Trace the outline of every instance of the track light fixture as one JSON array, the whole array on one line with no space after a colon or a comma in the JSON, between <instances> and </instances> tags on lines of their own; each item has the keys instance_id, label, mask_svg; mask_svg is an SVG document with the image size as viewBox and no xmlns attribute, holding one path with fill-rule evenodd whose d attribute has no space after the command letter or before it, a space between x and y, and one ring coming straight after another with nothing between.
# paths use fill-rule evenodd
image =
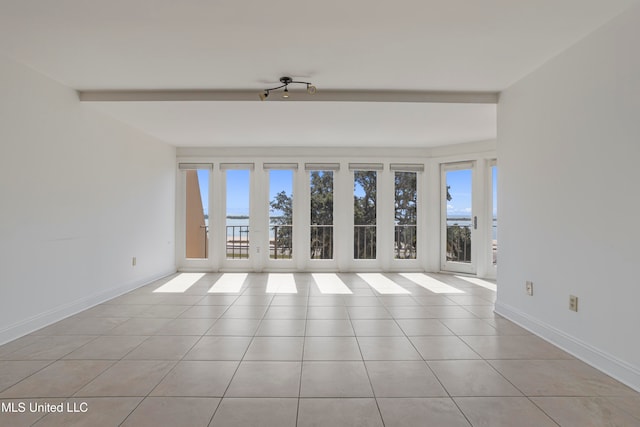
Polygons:
<instances>
[{"instance_id":1,"label":"track light fixture","mask_svg":"<svg viewBox=\"0 0 640 427\"><path fill-rule=\"evenodd\" d=\"M269 96L270 92L284 88L282 96L284 98L289 98L288 85L293 84L301 84L306 85L306 89L308 94L313 95L317 92L317 88L309 82L293 81L291 77L282 77L279 79L282 84L279 86L267 89L258 94L261 101L265 101Z\"/></svg>"}]
</instances>

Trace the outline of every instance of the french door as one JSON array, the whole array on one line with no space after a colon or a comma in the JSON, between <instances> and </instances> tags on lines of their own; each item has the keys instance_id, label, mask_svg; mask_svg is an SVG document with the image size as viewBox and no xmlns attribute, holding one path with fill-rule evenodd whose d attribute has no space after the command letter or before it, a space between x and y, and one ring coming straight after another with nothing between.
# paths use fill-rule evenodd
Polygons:
<instances>
[{"instance_id":1,"label":"french door","mask_svg":"<svg viewBox=\"0 0 640 427\"><path fill-rule=\"evenodd\" d=\"M178 256L177 261L178 266L183 269L203 269L209 267L211 256L210 244L211 234L209 219L210 191L210 185L212 181L212 163L180 163L178 167L179 174L177 180L179 187L178 208L176 212L177 223L181 230L182 239L177 241L176 246Z\"/></svg>"},{"instance_id":2,"label":"french door","mask_svg":"<svg viewBox=\"0 0 640 427\"><path fill-rule=\"evenodd\" d=\"M244 269L251 268L254 256L253 243L257 232L252 227L252 210L251 197L254 166L253 163L224 163L220 165L224 188L224 200L225 212L221 217L225 223L220 228L223 232L224 239L220 239L222 259L221 266L226 269Z\"/></svg>"},{"instance_id":3,"label":"french door","mask_svg":"<svg viewBox=\"0 0 640 427\"><path fill-rule=\"evenodd\" d=\"M475 166L475 162L465 162L441 164L441 270L472 274L476 273L476 249L473 243L478 227L478 219L473 210L473 202Z\"/></svg>"}]
</instances>

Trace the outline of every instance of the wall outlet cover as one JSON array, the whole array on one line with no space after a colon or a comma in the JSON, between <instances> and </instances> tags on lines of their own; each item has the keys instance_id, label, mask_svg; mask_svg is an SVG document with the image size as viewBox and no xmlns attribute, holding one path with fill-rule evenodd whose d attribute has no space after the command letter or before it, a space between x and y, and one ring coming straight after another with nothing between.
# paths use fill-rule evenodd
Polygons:
<instances>
[{"instance_id":1,"label":"wall outlet cover","mask_svg":"<svg viewBox=\"0 0 640 427\"><path fill-rule=\"evenodd\" d=\"M572 311L577 312L578 310L578 297L573 295L570 295L569 305L569 309Z\"/></svg>"}]
</instances>

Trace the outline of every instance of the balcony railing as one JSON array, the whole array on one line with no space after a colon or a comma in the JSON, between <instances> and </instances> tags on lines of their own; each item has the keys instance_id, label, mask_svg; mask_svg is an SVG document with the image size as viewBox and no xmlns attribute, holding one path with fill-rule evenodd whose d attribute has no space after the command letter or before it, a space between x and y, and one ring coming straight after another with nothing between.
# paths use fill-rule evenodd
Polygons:
<instances>
[{"instance_id":1,"label":"balcony railing","mask_svg":"<svg viewBox=\"0 0 640 427\"><path fill-rule=\"evenodd\" d=\"M310 225L310 249L311 259L333 259L333 225Z\"/></svg>"},{"instance_id":2,"label":"balcony railing","mask_svg":"<svg viewBox=\"0 0 640 427\"><path fill-rule=\"evenodd\" d=\"M376 259L376 225L354 225L354 259Z\"/></svg>"},{"instance_id":3,"label":"balcony railing","mask_svg":"<svg viewBox=\"0 0 640 427\"><path fill-rule=\"evenodd\" d=\"M451 226L447 226L447 242L446 255L447 261L458 262L464 262L468 263L471 262L471 226L449 225Z\"/></svg>"},{"instance_id":4,"label":"balcony railing","mask_svg":"<svg viewBox=\"0 0 640 427\"><path fill-rule=\"evenodd\" d=\"M293 230L292 225L272 225L271 227L272 237L270 241L270 259L292 259L292 234Z\"/></svg>"},{"instance_id":5,"label":"balcony railing","mask_svg":"<svg viewBox=\"0 0 640 427\"><path fill-rule=\"evenodd\" d=\"M394 250L396 259L416 259L417 228L416 225L396 225L395 227Z\"/></svg>"},{"instance_id":6,"label":"balcony railing","mask_svg":"<svg viewBox=\"0 0 640 427\"><path fill-rule=\"evenodd\" d=\"M233 226L226 226L226 234L227 238L226 247L226 255L227 259L245 259L249 257L249 225L235 225Z\"/></svg>"},{"instance_id":7,"label":"balcony railing","mask_svg":"<svg viewBox=\"0 0 640 427\"><path fill-rule=\"evenodd\" d=\"M497 265L497 244L498 246L497 237L497 224L495 218L493 223L492 230L492 259L493 265Z\"/></svg>"}]
</instances>

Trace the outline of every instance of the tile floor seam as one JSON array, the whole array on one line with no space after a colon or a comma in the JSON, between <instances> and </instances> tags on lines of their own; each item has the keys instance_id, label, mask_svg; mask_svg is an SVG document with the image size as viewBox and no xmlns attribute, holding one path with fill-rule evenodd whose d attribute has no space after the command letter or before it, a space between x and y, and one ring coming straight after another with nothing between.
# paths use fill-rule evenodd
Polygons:
<instances>
[{"instance_id":1,"label":"tile floor seam","mask_svg":"<svg viewBox=\"0 0 640 427\"><path fill-rule=\"evenodd\" d=\"M175 370L178 365L182 360L183 359L176 361L175 362L171 368L167 370L167 371L152 388L148 391L146 396L145 397L145 398L150 397L153 392L168 375Z\"/></svg>"},{"instance_id":2,"label":"tile floor seam","mask_svg":"<svg viewBox=\"0 0 640 427\"><path fill-rule=\"evenodd\" d=\"M254 339L259 328L260 324L262 320L260 320L249 343L242 356L238 361L236 368L227 385L224 392L223 392L218 405L211 418L210 423L211 423L217 412L223 399L225 398L230 386L238 371L241 365L245 355ZM211 327L211 328L206 331L203 337L209 332L222 317L222 315L228 311L231 306L236 302L239 296L233 300L231 304L228 304L224 312L219 316ZM244 289L239 295L243 295L248 289Z\"/></svg>"},{"instance_id":3,"label":"tile floor seam","mask_svg":"<svg viewBox=\"0 0 640 427\"><path fill-rule=\"evenodd\" d=\"M221 405L222 404L223 398L219 398L219 399L215 409L214 410L209 419L209 422L207 423L207 427L212 425L213 421L213 420Z\"/></svg>"},{"instance_id":4,"label":"tile floor seam","mask_svg":"<svg viewBox=\"0 0 640 427\"><path fill-rule=\"evenodd\" d=\"M386 425L381 410L371 378L367 367L357 334L355 333L355 329L353 325L353 320L348 312L349 322L354 332L355 339L358 346L364 367L372 394L372 396L376 404L378 411L379 416L382 423L383 427Z\"/></svg>"},{"instance_id":5,"label":"tile floor seam","mask_svg":"<svg viewBox=\"0 0 640 427\"><path fill-rule=\"evenodd\" d=\"M119 427L123 425L126 421L140 406L146 399L148 397L142 397L142 398L135 406L127 415L118 425Z\"/></svg>"},{"instance_id":6,"label":"tile floor seam","mask_svg":"<svg viewBox=\"0 0 640 427\"><path fill-rule=\"evenodd\" d=\"M41 371L55 363L58 360L53 360L48 362L51 362L36 371L30 374L25 377L20 379L16 382L3 389L0 389L0 394L1 394L6 391L10 388L25 380ZM0 361L0 363L1 363L6 361Z\"/></svg>"},{"instance_id":7,"label":"tile floor seam","mask_svg":"<svg viewBox=\"0 0 640 427\"><path fill-rule=\"evenodd\" d=\"M527 395L525 392L518 387L510 380L503 374L489 361L493 359L488 359L482 358L483 361L494 371L506 381L519 392L524 396L526 397Z\"/></svg>"},{"instance_id":8,"label":"tile floor seam","mask_svg":"<svg viewBox=\"0 0 640 427\"><path fill-rule=\"evenodd\" d=\"M461 414L465 419L469 425L469 427L474 427L473 423L471 421L467 415L462 409L459 405L457 401L452 397L449 398L456 407Z\"/></svg>"},{"instance_id":9,"label":"tile floor seam","mask_svg":"<svg viewBox=\"0 0 640 427\"><path fill-rule=\"evenodd\" d=\"M530 402L543 413L554 423L559 427L562 427L559 422L548 413L540 406L534 401L531 398L531 396L526 396L525 394L526 399Z\"/></svg>"},{"instance_id":10,"label":"tile floor seam","mask_svg":"<svg viewBox=\"0 0 640 427\"><path fill-rule=\"evenodd\" d=\"M307 295L307 301L305 321L302 350L300 368L300 373L298 393L296 412L295 426L297 426L299 422L300 408L300 401L302 386L302 378L304 363L304 352L306 341L307 336L306 332L308 323L309 304L310 294L309 292Z\"/></svg>"},{"instance_id":11,"label":"tile floor seam","mask_svg":"<svg viewBox=\"0 0 640 427\"><path fill-rule=\"evenodd\" d=\"M221 401L225 398L230 387L234 379L235 378L240 367L244 361L244 358L255 338L262 322L263 318L261 318L247 347L238 361L238 364L229 382L226 387L222 397L221 396ZM270 301L274 300L272 297Z\"/></svg>"}]
</instances>

